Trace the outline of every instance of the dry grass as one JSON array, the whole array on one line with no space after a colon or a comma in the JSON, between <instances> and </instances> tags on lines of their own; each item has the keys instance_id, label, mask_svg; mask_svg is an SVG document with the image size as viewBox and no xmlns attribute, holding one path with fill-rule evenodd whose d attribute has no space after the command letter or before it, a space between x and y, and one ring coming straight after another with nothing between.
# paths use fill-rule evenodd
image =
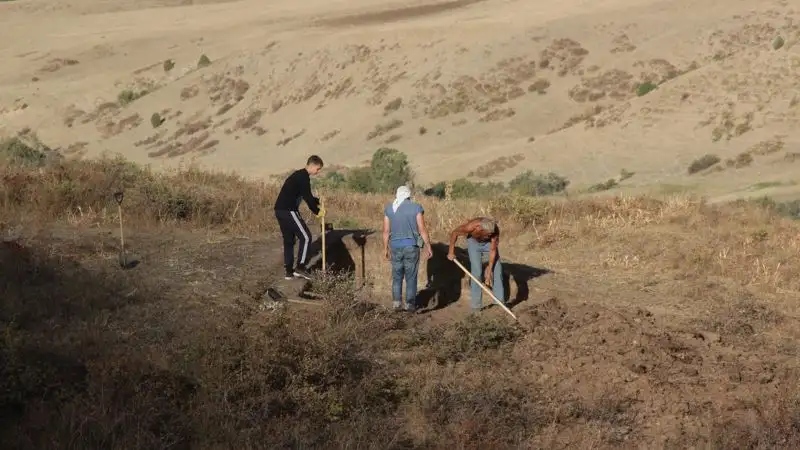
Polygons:
<instances>
[{"instance_id":1,"label":"dry grass","mask_svg":"<svg viewBox=\"0 0 800 450\"><path fill-rule=\"evenodd\" d=\"M472 215L491 214L501 223L503 264L536 264L558 272L529 282L530 298L515 307L519 325L498 314L463 320L452 306L436 312L432 324L422 316L392 315L373 303L385 303L387 265L377 239L368 239L364 252L370 283L362 287L346 274L321 278L312 288L324 300L319 308L267 311L260 294L281 267L272 204L277 191L275 184L248 182L234 175L187 170L158 175L119 160L66 161L30 168L13 163L0 166L0 232L14 240L0 245L3 293L0 303L0 410L3 416L0 438L13 448L196 448L622 448L627 447L796 448L800 440L796 383L799 327L795 302L800 286L800 227L769 208L746 202L712 206L695 199L614 198L560 201L507 195L483 201L421 198L434 242L443 242L449 230ZM365 195L330 190L325 193L330 220L344 219L376 229L382 221L379 212L392 195ZM141 266L124 272L115 267L118 242L110 234L118 219L111 193L123 189L128 244L145 255ZM434 270L435 255L422 272Z\"/></svg>"}]
</instances>

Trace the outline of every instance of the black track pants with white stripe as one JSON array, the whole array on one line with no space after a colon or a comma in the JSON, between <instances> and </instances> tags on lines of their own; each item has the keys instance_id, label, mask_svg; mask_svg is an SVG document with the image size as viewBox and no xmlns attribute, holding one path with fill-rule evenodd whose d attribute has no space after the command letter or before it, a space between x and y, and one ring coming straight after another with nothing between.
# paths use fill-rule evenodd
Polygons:
<instances>
[{"instance_id":1,"label":"black track pants with white stripe","mask_svg":"<svg viewBox=\"0 0 800 450\"><path fill-rule=\"evenodd\" d=\"M298 254L298 267L302 267L307 263L308 253L312 235L309 229L304 221L297 211L275 210L275 215L279 224L283 239L284 259L284 265L287 273L293 270L294 265L293 250L296 237L299 241Z\"/></svg>"}]
</instances>

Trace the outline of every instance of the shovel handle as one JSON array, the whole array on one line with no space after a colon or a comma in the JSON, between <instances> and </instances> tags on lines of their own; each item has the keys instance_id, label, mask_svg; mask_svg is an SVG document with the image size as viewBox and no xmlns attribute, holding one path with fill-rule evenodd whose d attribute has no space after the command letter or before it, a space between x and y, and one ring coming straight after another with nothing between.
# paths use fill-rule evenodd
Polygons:
<instances>
[{"instance_id":1,"label":"shovel handle","mask_svg":"<svg viewBox=\"0 0 800 450\"><path fill-rule=\"evenodd\" d=\"M466 274L485 291L488 295L510 315L516 320L518 320L516 316L501 302L497 298L489 289L466 269L457 259L453 259L453 262L458 265L465 274Z\"/></svg>"},{"instance_id":2,"label":"shovel handle","mask_svg":"<svg viewBox=\"0 0 800 450\"><path fill-rule=\"evenodd\" d=\"M321 218L321 234L322 250L321 248L322 256L322 270L324 274L326 271L326 235L325 218L324 214ZM320 208L324 210L324 199L320 198Z\"/></svg>"}]
</instances>

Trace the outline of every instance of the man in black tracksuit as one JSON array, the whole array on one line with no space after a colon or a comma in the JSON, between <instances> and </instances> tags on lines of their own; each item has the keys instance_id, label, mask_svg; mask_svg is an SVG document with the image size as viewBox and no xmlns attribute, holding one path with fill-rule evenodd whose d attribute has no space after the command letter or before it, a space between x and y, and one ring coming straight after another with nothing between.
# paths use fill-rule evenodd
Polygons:
<instances>
[{"instance_id":1,"label":"man in black tracksuit","mask_svg":"<svg viewBox=\"0 0 800 450\"><path fill-rule=\"evenodd\" d=\"M311 241L311 233L298 211L301 201L305 200L308 207L318 218L324 216L325 211L319 208L319 199L313 196L311 192L310 176L318 174L322 170L323 162L319 156L313 155L308 158L305 168L294 171L285 181L277 197L274 208L276 217L279 224L283 239L285 275L286 280L296 277L310 278L306 266L309 246ZM299 240L298 257L297 267L293 269L293 249L296 236Z\"/></svg>"}]
</instances>

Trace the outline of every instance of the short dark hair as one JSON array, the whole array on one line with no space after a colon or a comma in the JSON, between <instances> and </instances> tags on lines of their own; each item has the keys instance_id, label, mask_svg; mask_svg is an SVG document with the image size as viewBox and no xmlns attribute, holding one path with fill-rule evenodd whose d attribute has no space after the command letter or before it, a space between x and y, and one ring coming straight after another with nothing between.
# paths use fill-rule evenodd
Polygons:
<instances>
[{"instance_id":1,"label":"short dark hair","mask_svg":"<svg viewBox=\"0 0 800 450\"><path fill-rule=\"evenodd\" d=\"M321 167L323 167L324 164L322 159L317 155L312 155L308 158L306 166L313 165L315 165Z\"/></svg>"}]
</instances>

